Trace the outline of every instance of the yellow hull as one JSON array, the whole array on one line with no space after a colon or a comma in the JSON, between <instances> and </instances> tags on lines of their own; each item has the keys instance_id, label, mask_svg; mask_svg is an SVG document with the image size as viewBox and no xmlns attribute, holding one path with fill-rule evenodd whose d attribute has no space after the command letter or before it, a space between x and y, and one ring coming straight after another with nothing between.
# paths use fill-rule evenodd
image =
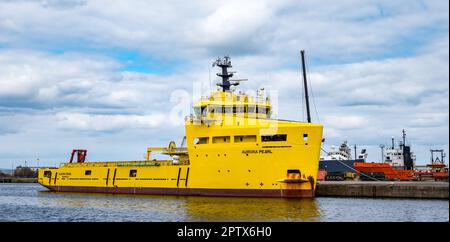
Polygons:
<instances>
[{"instance_id":1,"label":"yellow hull","mask_svg":"<svg viewBox=\"0 0 450 242\"><path fill-rule=\"evenodd\" d=\"M217 125L198 125L191 121L187 121L186 126L187 148L189 164L177 164L172 161L156 160L121 162L94 162L65 164L58 168L40 169L38 182L44 186L56 191L145 194L180 195L231 196L273 197L314 197L322 136L322 125L287 121L277 121L277 133L287 134L286 141L262 141L265 132L274 133L266 128L271 124L262 125L258 122L255 126L233 126L228 127ZM242 141L238 140L244 133L249 135L257 133L256 140ZM203 144L194 143L195 137L209 137L210 142ZM229 140L222 141L213 137L230 137Z\"/></svg>"}]
</instances>

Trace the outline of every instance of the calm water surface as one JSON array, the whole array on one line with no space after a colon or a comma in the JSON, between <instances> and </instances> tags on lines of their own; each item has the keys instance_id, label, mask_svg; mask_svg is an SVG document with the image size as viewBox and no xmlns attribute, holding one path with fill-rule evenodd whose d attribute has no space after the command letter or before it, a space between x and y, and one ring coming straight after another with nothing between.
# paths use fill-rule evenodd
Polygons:
<instances>
[{"instance_id":1,"label":"calm water surface","mask_svg":"<svg viewBox=\"0 0 450 242\"><path fill-rule=\"evenodd\" d=\"M78 193L62 193L50 192L45 188L37 184L0 184L0 221L449 221L449 200L380 199L350 198L281 199L277 198L230 198L208 197L158 196L90 194Z\"/></svg>"}]
</instances>

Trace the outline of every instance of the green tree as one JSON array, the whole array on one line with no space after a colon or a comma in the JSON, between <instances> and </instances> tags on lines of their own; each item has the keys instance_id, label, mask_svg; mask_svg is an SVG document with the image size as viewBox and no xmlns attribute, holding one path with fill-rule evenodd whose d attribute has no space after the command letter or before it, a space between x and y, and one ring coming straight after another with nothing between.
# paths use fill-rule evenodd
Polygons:
<instances>
[{"instance_id":1,"label":"green tree","mask_svg":"<svg viewBox=\"0 0 450 242\"><path fill-rule=\"evenodd\" d=\"M37 172L28 167L17 166L14 172L14 177L19 178L37 178Z\"/></svg>"}]
</instances>

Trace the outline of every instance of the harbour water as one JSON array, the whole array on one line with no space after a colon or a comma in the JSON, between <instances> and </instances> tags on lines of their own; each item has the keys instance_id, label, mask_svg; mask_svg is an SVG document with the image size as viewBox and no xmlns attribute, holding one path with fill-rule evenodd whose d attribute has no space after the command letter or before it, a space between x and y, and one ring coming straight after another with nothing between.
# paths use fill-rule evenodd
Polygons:
<instances>
[{"instance_id":1,"label":"harbour water","mask_svg":"<svg viewBox=\"0 0 450 242\"><path fill-rule=\"evenodd\" d=\"M61 193L51 192L37 184L15 184L0 184L0 221L187 221L326 221L449 221L449 200L396 199L340 198L319 197L312 199L245 198L199 197L167 196L118 195L71 193Z\"/></svg>"}]
</instances>

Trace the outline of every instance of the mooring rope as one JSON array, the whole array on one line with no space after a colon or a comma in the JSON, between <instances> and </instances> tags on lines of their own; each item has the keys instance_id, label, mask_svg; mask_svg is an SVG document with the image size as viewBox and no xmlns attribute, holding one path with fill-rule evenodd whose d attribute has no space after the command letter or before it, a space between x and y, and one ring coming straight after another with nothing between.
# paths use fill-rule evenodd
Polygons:
<instances>
[{"instance_id":1,"label":"mooring rope","mask_svg":"<svg viewBox=\"0 0 450 242\"><path fill-rule=\"evenodd\" d=\"M356 173L360 173L359 174L367 177L373 180L378 181L383 181L378 179L377 179L373 177L369 176L362 172L357 171L357 170L352 167L351 167L344 163L338 160L335 160L338 162L348 168L356 172ZM328 154L328 152L321 147L322 151L323 151Z\"/></svg>"}]
</instances>

